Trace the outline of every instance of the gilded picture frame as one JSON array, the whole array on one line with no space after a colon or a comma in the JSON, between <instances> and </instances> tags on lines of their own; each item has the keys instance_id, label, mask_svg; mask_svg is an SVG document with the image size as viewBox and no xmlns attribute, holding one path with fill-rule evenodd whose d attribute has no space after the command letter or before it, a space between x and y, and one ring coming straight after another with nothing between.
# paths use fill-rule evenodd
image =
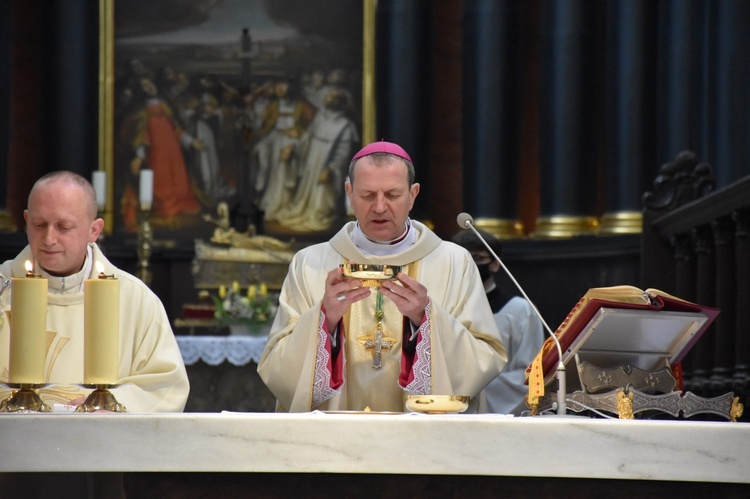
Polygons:
<instances>
[{"instance_id":1,"label":"gilded picture frame","mask_svg":"<svg viewBox=\"0 0 750 499\"><path fill-rule=\"evenodd\" d=\"M375 139L375 17L377 0L273 1L251 0L195 1L192 9L183 1L124 1L100 0L99 101L99 168L107 172L105 229L108 234L136 233L136 218L144 214L139 203L138 173L142 168L154 171L153 204L148 213L157 239L192 239L204 237L217 227L285 237L322 237L338 229L340 220L346 216L343 197L344 160L339 160L326 195L335 196L335 214L318 214L309 194L324 184L325 168L312 155L314 137L327 126L341 143L337 156L351 156L356 147ZM272 140L266 138L284 115L306 116L295 136ZM165 159L173 131L182 160ZM302 101L290 114L281 102L284 93ZM275 113L260 100L279 99ZM313 179L307 194L302 193L305 175ZM329 164L335 152L317 154ZM291 141L294 161L285 159ZM339 121L322 122L333 113ZM321 80L325 91L314 92ZM277 211L275 218L267 216L272 209ZM273 189L282 194L268 194Z\"/></svg>"}]
</instances>

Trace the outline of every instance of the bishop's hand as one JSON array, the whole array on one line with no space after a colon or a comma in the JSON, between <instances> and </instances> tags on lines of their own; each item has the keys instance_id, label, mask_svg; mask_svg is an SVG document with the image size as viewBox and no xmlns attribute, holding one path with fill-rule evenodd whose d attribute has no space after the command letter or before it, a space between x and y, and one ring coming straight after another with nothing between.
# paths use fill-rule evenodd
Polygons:
<instances>
[{"instance_id":1,"label":"bishop's hand","mask_svg":"<svg viewBox=\"0 0 750 499\"><path fill-rule=\"evenodd\" d=\"M414 279L403 273L398 273L398 283L394 281L383 281L381 285L381 293L395 303L401 314L409 318L414 325L419 326L423 321L425 309L429 301L426 287Z\"/></svg>"},{"instance_id":2,"label":"bishop's hand","mask_svg":"<svg viewBox=\"0 0 750 499\"><path fill-rule=\"evenodd\" d=\"M371 290L367 287L363 287L361 279L353 279L347 278L343 275L343 271L339 266L328 273L325 284L325 291L323 299L323 306L325 310L328 330L333 331L350 305L369 296Z\"/></svg>"}]
</instances>

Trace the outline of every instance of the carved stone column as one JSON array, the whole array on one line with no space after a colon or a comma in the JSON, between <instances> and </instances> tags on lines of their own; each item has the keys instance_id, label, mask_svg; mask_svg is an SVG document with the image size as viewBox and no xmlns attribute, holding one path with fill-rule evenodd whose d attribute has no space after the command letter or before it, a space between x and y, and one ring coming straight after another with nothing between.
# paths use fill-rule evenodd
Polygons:
<instances>
[{"instance_id":1,"label":"carved stone column","mask_svg":"<svg viewBox=\"0 0 750 499\"><path fill-rule=\"evenodd\" d=\"M601 161L602 151L599 147L603 142L603 110L597 103L603 92L603 73L599 68L603 58L603 45L604 3L575 0L554 0L541 2L541 62L539 133L541 142L540 153L540 215L533 235L537 237L563 237L596 232L598 228L598 219L596 211L597 165Z\"/></svg>"},{"instance_id":2,"label":"carved stone column","mask_svg":"<svg viewBox=\"0 0 750 499\"><path fill-rule=\"evenodd\" d=\"M463 47L463 204L475 219L475 225L501 238L520 237L524 232L518 217L518 169L521 115L520 110L521 91L520 40L520 4L514 0L468 0L465 4Z\"/></svg>"},{"instance_id":3,"label":"carved stone column","mask_svg":"<svg viewBox=\"0 0 750 499\"><path fill-rule=\"evenodd\" d=\"M702 127L694 125L704 122L703 110L706 105L707 94L704 76L707 70L703 64L706 50L706 7L704 2L698 2L678 0L664 0L659 3L659 43L657 48L659 53L657 98L659 114L657 122L665 124L657 129L659 158L668 158L687 147L697 151L704 157L708 152L702 149L705 143Z\"/></svg>"},{"instance_id":4,"label":"carved stone column","mask_svg":"<svg viewBox=\"0 0 750 499\"><path fill-rule=\"evenodd\" d=\"M640 209L640 198L648 185L646 180L651 178L653 166L657 164L655 118L655 77L657 54L652 48L656 44L658 4L649 0L612 0L607 3L607 66L607 145L605 179L605 212L601 219L600 234L640 233L642 225L642 215Z\"/></svg>"}]
</instances>

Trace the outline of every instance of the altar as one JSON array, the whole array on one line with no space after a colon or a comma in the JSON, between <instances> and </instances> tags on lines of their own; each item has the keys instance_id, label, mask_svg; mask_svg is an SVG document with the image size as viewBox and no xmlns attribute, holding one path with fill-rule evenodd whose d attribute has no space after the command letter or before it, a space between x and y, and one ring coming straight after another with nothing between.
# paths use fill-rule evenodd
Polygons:
<instances>
[{"instance_id":1,"label":"altar","mask_svg":"<svg viewBox=\"0 0 750 499\"><path fill-rule=\"evenodd\" d=\"M230 411L253 412L274 412L276 399L257 374L257 365L267 341L267 334L255 336L175 336L185 364L191 388L185 412L213 412Z\"/></svg>"},{"instance_id":2,"label":"altar","mask_svg":"<svg viewBox=\"0 0 750 499\"><path fill-rule=\"evenodd\" d=\"M605 419L545 416L518 418L500 415L444 415L311 412L307 413L133 414L0 414L0 446L5 457L0 462L0 473L35 472L121 474L127 497L291 497L374 496L383 497L560 497L629 497L633 495L742 497L750 485L750 425L744 423Z\"/></svg>"}]
</instances>

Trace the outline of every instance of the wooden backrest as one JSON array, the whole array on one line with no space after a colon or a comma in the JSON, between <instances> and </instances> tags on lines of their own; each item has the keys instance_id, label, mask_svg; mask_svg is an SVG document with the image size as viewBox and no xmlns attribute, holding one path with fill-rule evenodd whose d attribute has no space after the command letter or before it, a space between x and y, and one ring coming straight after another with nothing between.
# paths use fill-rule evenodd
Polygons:
<instances>
[{"instance_id":1,"label":"wooden backrest","mask_svg":"<svg viewBox=\"0 0 750 499\"><path fill-rule=\"evenodd\" d=\"M703 396L713 396L732 391L744 400L748 400L750 367L750 175L717 190L710 165L698 161L693 153L686 151L680 153L673 161L662 166L654 182L654 190L644 194L641 269L641 280L644 287L654 287L691 301L721 309L720 316L692 350L684 363L684 389Z\"/></svg>"}]
</instances>

